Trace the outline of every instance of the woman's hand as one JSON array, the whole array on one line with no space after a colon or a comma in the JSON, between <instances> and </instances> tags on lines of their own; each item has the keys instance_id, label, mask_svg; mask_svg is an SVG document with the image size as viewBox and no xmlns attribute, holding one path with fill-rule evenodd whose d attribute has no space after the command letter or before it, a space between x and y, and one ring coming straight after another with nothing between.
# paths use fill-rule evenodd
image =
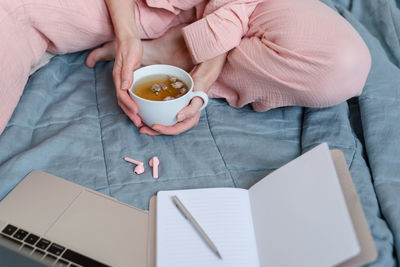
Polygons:
<instances>
[{"instance_id":1,"label":"woman's hand","mask_svg":"<svg viewBox=\"0 0 400 267\"><path fill-rule=\"evenodd\" d=\"M142 121L138 114L138 110L137 106L130 96L128 90L132 84L133 80L133 72L140 67L143 50L141 40L133 37L129 37L121 40L113 40L94 50L88 55L86 62L88 67L94 67L98 61L109 60L115 59L113 71L113 76L118 104L129 118L132 120L137 127L142 126Z\"/></svg>"},{"instance_id":2,"label":"woman's hand","mask_svg":"<svg viewBox=\"0 0 400 267\"><path fill-rule=\"evenodd\" d=\"M115 58L115 62L113 70L113 77L116 89L116 93L118 104L129 118L132 120L137 127L142 127L142 122L140 117L138 114L138 109L136 103L132 99L129 94L128 90L131 86L134 78L133 73L136 69L140 67L143 51L142 44L140 39L133 38L129 38L124 40L118 41L118 47Z\"/></svg>"},{"instance_id":3,"label":"woman's hand","mask_svg":"<svg viewBox=\"0 0 400 267\"><path fill-rule=\"evenodd\" d=\"M113 70L113 77L116 89L128 90L132 84L133 80L133 73L136 69L140 67L141 63L141 59L143 54L143 49L142 45L141 40L134 37L130 37L125 39L119 40L117 42L117 49L115 57L115 62Z\"/></svg>"},{"instance_id":4,"label":"woman's hand","mask_svg":"<svg viewBox=\"0 0 400 267\"><path fill-rule=\"evenodd\" d=\"M203 100L199 97L194 97L191 101L189 105L182 109L177 115L178 122L172 126L164 126L159 124L155 124L151 127L147 126L143 126L140 128L140 132L148 135L158 135L162 134L169 135L177 135L186 131L196 126L199 122L201 113L200 110L203 104ZM206 93L214 82L216 81L223 68L226 58L227 53L221 55L197 65L190 73L194 82L194 91L202 91Z\"/></svg>"}]
</instances>

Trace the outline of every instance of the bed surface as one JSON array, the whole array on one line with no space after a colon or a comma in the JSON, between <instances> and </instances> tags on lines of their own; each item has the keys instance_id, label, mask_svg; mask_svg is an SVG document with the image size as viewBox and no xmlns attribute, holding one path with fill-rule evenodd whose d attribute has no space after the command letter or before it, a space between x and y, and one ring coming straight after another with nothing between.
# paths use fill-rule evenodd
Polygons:
<instances>
[{"instance_id":1,"label":"bed surface","mask_svg":"<svg viewBox=\"0 0 400 267\"><path fill-rule=\"evenodd\" d=\"M239 109L232 108L222 100L212 99L202 115L198 126L178 136L162 136L152 137L139 134L138 130L117 105L112 78L113 62L101 63L91 70L83 64L88 52L56 56L44 67L31 76L18 106L0 139L0 200L32 170L39 169L88 187L116 198L121 201L142 209L147 209L149 198L159 190L226 186L248 188L269 173L320 143L327 142L330 148L342 150L348 164L379 254L377 261L372 266L397 266L400 253L400 34L400 2L393 0L368 0L358 1L338 0L325 2L344 16L358 31L367 43L372 56L372 68L362 95L334 107L319 109L296 107L281 108L257 114L249 106ZM133 165L122 160L126 156L146 162L147 167L144 175L133 174ZM160 179L154 180L147 162L154 154L160 158Z\"/></svg>"}]
</instances>

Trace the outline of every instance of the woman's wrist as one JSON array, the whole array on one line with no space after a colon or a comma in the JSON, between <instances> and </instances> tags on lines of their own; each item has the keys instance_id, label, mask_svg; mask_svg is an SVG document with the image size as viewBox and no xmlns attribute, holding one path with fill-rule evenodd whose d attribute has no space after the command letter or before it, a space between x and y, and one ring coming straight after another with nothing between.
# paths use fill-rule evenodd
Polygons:
<instances>
[{"instance_id":1,"label":"woman's wrist","mask_svg":"<svg viewBox=\"0 0 400 267\"><path fill-rule=\"evenodd\" d=\"M116 39L118 46L121 46L125 44L132 45L138 44L141 45L141 39L134 35L125 35L121 37L117 37Z\"/></svg>"},{"instance_id":2,"label":"woman's wrist","mask_svg":"<svg viewBox=\"0 0 400 267\"><path fill-rule=\"evenodd\" d=\"M130 40L135 39L140 40L140 38L137 32L133 31L130 29L120 29L117 34L117 32L116 31L115 35L117 42L122 42L126 40Z\"/></svg>"},{"instance_id":3,"label":"woman's wrist","mask_svg":"<svg viewBox=\"0 0 400 267\"><path fill-rule=\"evenodd\" d=\"M216 57L199 64L195 68L191 73L193 78L197 84L196 89L202 91L207 92L214 82L216 81L222 70L226 60L227 53L222 54Z\"/></svg>"},{"instance_id":4,"label":"woman's wrist","mask_svg":"<svg viewBox=\"0 0 400 267\"><path fill-rule=\"evenodd\" d=\"M120 42L121 42L125 40L133 40L131 39L141 40L138 31L136 24L136 23L127 24L121 25L121 23L120 22L119 26L114 26L115 36L117 41Z\"/></svg>"},{"instance_id":5,"label":"woman's wrist","mask_svg":"<svg viewBox=\"0 0 400 267\"><path fill-rule=\"evenodd\" d=\"M118 42L125 39L134 38L140 39L136 23L135 14L135 0L105 0L112 22L115 35Z\"/></svg>"}]
</instances>

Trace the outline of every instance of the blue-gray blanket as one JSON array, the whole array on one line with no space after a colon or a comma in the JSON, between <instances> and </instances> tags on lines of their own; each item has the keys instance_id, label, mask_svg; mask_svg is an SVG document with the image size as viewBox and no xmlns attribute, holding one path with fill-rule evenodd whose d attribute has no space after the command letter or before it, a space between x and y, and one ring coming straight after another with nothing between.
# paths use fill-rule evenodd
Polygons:
<instances>
[{"instance_id":1,"label":"blue-gray blanket","mask_svg":"<svg viewBox=\"0 0 400 267\"><path fill-rule=\"evenodd\" d=\"M247 188L272 171L293 159L321 142L327 142L331 149L338 148L344 152L379 254L374 266L397 266L400 250L400 28L400 0L325 0L327 4L336 10L352 24L366 41L372 55L372 68L362 95L334 107L319 109L296 107L281 108L261 113L254 112L249 106L239 109L231 108L224 100L212 100L203 112L198 126L179 136L162 136L152 137L139 134L138 130L117 105L112 78L113 62L98 64L94 70L85 67L84 62L87 52L57 56L46 66L31 76L18 106L0 139L0 200L33 169L40 169L109 195L138 208L147 209L149 198L159 190L207 187L233 186ZM160 179L154 180L149 170L140 176L133 173L133 166L122 159L127 156L146 162L153 155L160 157Z\"/></svg>"}]
</instances>

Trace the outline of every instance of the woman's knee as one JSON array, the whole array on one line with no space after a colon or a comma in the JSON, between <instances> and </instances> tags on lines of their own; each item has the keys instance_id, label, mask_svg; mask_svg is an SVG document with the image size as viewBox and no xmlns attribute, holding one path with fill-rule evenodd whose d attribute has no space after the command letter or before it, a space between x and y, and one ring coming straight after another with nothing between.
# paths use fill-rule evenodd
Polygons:
<instances>
[{"instance_id":1,"label":"woman's knee","mask_svg":"<svg viewBox=\"0 0 400 267\"><path fill-rule=\"evenodd\" d=\"M302 103L311 106L328 106L337 104L354 96L360 95L364 86L371 64L371 58L368 48L357 32L345 19L328 7L318 1L300 1L295 4L291 1L284 1L280 2L268 1L258 6L252 16L250 23L250 27L247 37L252 38L258 45L262 42L262 57L254 59L259 67L274 78L286 83L282 88L290 87L294 94L302 97Z\"/></svg>"},{"instance_id":2,"label":"woman's knee","mask_svg":"<svg viewBox=\"0 0 400 267\"><path fill-rule=\"evenodd\" d=\"M371 56L368 48L360 36L356 35L354 38L343 40L338 40L330 50L326 51L325 57L322 60L326 63L319 68L316 68L313 76L315 87L310 86L312 96L318 105L322 107L336 105L353 97L361 95L369 73L371 65Z\"/></svg>"}]
</instances>

